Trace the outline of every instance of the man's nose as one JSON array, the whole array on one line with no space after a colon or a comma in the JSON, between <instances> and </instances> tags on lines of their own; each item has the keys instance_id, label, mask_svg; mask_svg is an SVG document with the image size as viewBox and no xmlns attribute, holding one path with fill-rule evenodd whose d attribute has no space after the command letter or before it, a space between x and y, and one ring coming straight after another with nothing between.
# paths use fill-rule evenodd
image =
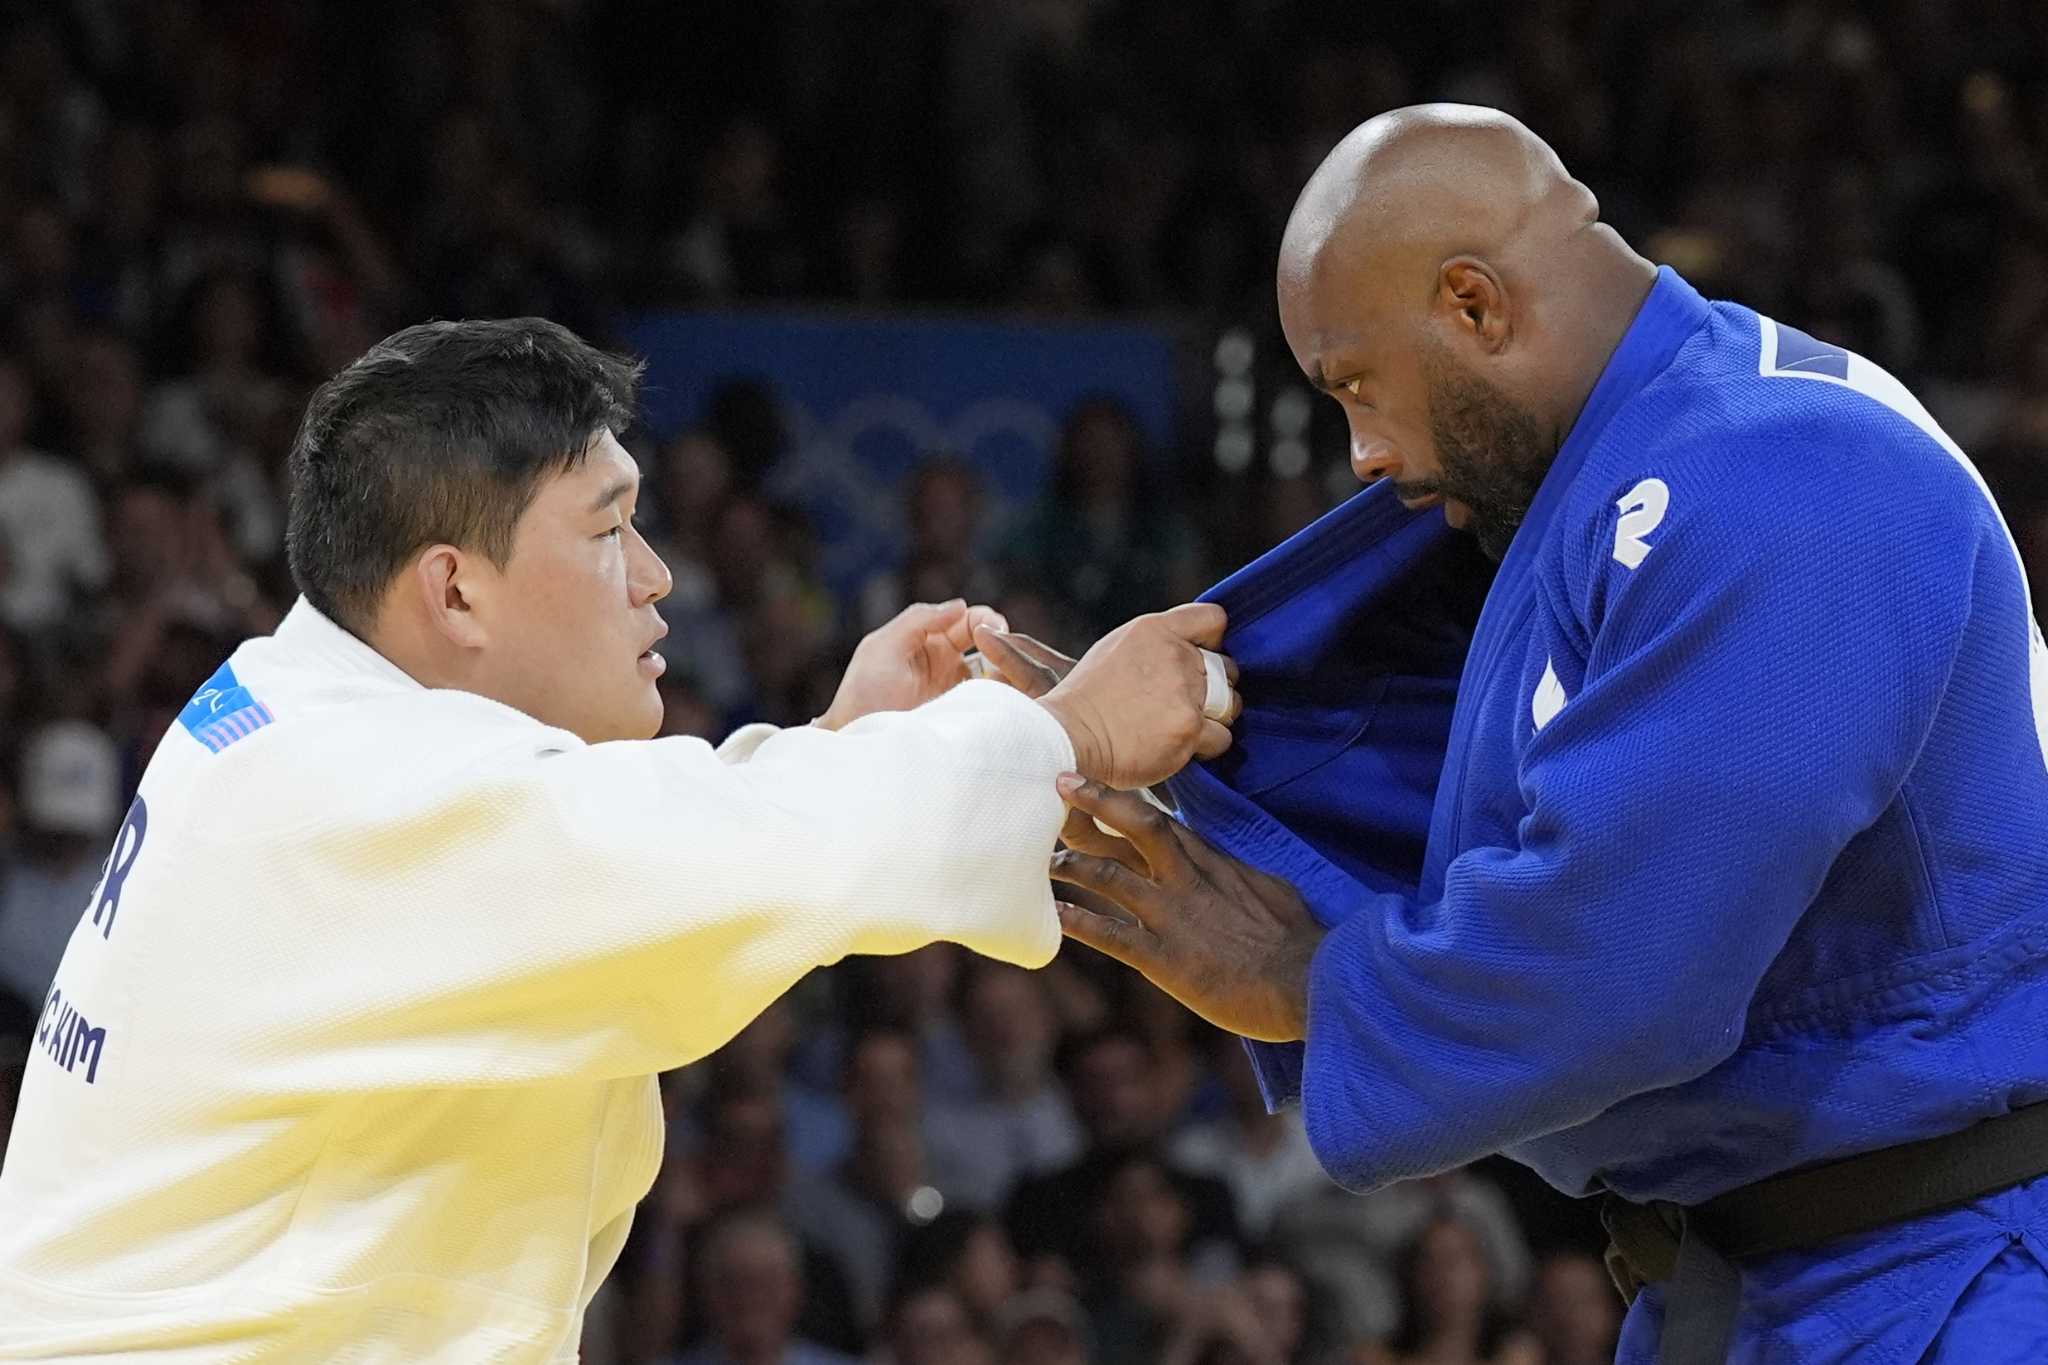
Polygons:
<instances>
[{"instance_id":1,"label":"man's nose","mask_svg":"<svg viewBox=\"0 0 2048 1365\"><path fill-rule=\"evenodd\" d=\"M1363 483L1371 483L1383 478L1398 477L1402 467L1398 450L1385 440L1355 432L1352 443L1351 462L1357 476Z\"/></svg>"},{"instance_id":2,"label":"man's nose","mask_svg":"<svg viewBox=\"0 0 2048 1365\"><path fill-rule=\"evenodd\" d=\"M673 584L672 574L660 556L642 541L642 560L632 582L635 607L660 601L671 592Z\"/></svg>"}]
</instances>

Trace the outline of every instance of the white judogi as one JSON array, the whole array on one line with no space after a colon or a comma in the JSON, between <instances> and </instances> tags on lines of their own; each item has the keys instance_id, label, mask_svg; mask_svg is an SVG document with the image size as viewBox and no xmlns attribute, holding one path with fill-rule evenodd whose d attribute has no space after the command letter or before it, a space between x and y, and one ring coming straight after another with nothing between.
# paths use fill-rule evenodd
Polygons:
<instances>
[{"instance_id":1,"label":"white judogi","mask_svg":"<svg viewBox=\"0 0 2048 1365\"><path fill-rule=\"evenodd\" d=\"M995 682L969 682L918 711L870 717L839 733L750 727L717 751L692 739L592 745L472 693L426 689L302 601L275 634L243 645L163 740L67 951L41 1020L0 1185L0 1358L176 1361L545 1362L574 1360L582 1310L613 1263L659 1161L663 1133L654 1074L711 1052L810 969L852 953L897 953L945 939L1018 965L1044 965L1060 941L1045 869L1063 811L1052 780L1074 760L1063 729L1035 703Z\"/></svg>"}]
</instances>

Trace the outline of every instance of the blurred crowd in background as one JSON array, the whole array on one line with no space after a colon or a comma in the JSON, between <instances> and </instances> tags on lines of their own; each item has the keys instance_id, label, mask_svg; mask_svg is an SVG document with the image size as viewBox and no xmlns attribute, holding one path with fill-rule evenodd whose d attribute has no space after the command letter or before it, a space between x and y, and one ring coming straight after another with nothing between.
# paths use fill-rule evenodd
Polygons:
<instances>
[{"instance_id":1,"label":"blurred crowd in background","mask_svg":"<svg viewBox=\"0 0 2048 1365\"><path fill-rule=\"evenodd\" d=\"M552 0L0 0L0 1036L0 1120L39 1004L140 770L195 688L244 635L269 631L294 596L282 559L283 459L309 389L389 331L425 317L546 314L602 343L625 311L762 305L1167 318L1195 352L1240 335L1284 389L1270 274L1278 235L1305 175L1346 130L1384 108L1444 97L1508 108L1552 143L1626 237L1699 284L1859 350L1907 379L1981 465L2048 592L2048 7L2035 0L1514 0L1334 6L1297 0ZM857 1356L904 1365L1260 1365L1329 1360L1579 1364L1608 1358L1618 1316L1589 1215L1503 1162L1355 1198L1320 1175L1296 1115L1267 1116L1237 1045L1081 949L1033 975L934 950L820 972L719 1055L665 1079L670 1157L585 1341L591 1362L822 1362ZM1173 448L1150 450L1130 414L1105 399L1068 412L1039 507L992 526L973 464L937 449L901 489L904 560L846 593L825 584L807 518L767 491L787 445L769 375L730 385L687 430L629 438L649 477L641 515L675 573L666 732L716 738L740 720L800 722L823 710L852 642L907 601L969 596L1072 652L1129 615L1184 600L1349 492L1340 414L1318 409L1288 457L1224 444L1205 388L1188 398Z\"/></svg>"}]
</instances>

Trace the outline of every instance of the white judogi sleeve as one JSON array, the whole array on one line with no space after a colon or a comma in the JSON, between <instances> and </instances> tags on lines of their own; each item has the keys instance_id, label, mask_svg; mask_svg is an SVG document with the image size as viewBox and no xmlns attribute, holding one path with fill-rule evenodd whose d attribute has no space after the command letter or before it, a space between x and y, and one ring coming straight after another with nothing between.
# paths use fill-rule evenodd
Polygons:
<instances>
[{"instance_id":1,"label":"white judogi sleeve","mask_svg":"<svg viewBox=\"0 0 2048 1365\"><path fill-rule=\"evenodd\" d=\"M591 745L482 696L425 688L302 601L273 636L248 642L201 689L157 749L44 1004L0 1181L0 1359L403 1361L423 1365L567 1365L583 1308L613 1263L661 1158L664 1113L653 1075L714 1051L810 969L850 953L892 953L947 939L1020 965L1044 964L1060 940L1045 868L1063 812L1053 781L1074 759L1063 729L1038 705L994 683L970 682L917 711L869 717L842 731L747 729L718 751L691 738Z\"/></svg>"},{"instance_id":2,"label":"white judogi sleeve","mask_svg":"<svg viewBox=\"0 0 2048 1365\"><path fill-rule=\"evenodd\" d=\"M237 1003L241 1019L294 1074L278 1081L328 1092L358 1085L500 1084L556 1076L617 1077L669 1069L714 1050L810 969L853 953L898 953L944 939L1014 964L1043 966L1060 942L1045 868L1063 813L1052 779L1074 761L1064 730L1039 706L997 683L970 683L914 712L870 716L840 732L750 729L719 753L693 738L539 749L530 738L479 757L421 788L403 787L389 800L344 800L314 827L278 829L267 849L225 830L216 856L265 875L264 902L309 909L291 937L318 971L293 974L295 990Z\"/></svg>"}]
</instances>

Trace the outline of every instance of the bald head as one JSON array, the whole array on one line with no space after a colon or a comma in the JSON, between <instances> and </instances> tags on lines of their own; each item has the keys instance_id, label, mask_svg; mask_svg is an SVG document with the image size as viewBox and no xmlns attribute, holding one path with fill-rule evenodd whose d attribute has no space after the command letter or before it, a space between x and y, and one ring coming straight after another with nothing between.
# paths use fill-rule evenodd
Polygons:
<instances>
[{"instance_id":1,"label":"bald head","mask_svg":"<svg viewBox=\"0 0 2048 1365\"><path fill-rule=\"evenodd\" d=\"M1305 280L1321 265L1370 258L1388 267L1469 254L1500 260L1556 247L1566 236L1597 221L1598 203L1590 191L1571 178L1554 152L1520 122L1494 109L1439 103L1396 110L1363 123L1332 150L1305 186L1288 224L1281 253L1281 274Z\"/></svg>"},{"instance_id":2,"label":"bald head","mask_svg":"<svg viewBox=\"0 0 2048 1365\"><path fill-rule=\"evenodd\" d=\"M1655 270L1598 219L1598 200L1526 126L1495 109L1439 104L1396 110L1364 123L1336 146L1304 187L1283 237L1277 278L1282 325L1303 373L1345 405L1351 418L1353 464L1362 479L1393 478L1413 505L1442 502L1453 524L1473 528L1489 552L1502 555L1559 445L1653 280Z\"/></svg>"}]
</instances>

